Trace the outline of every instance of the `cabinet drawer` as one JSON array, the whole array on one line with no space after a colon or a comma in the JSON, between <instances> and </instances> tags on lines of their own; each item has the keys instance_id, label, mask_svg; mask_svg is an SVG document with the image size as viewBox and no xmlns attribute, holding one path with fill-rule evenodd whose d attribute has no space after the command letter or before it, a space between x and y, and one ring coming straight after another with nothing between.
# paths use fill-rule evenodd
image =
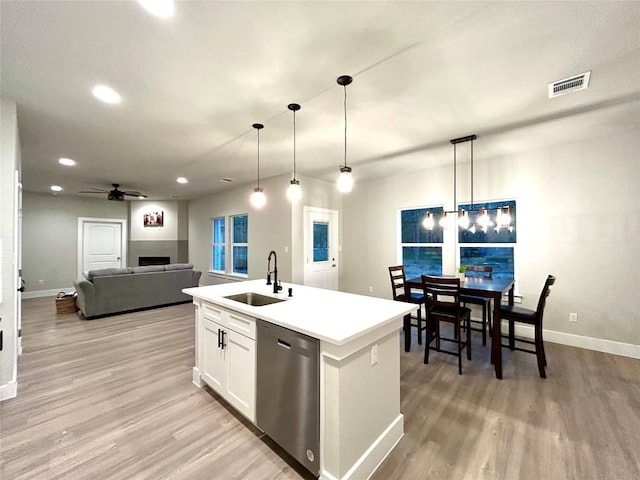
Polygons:
<instances>
[{"instance_id":1,"label":"cabinet drawer","mask_svg":"<svg viewBox=\"0 0 640 480\"><path fill-rule=\"evenodd\" d=\"M219 307L213 304L203 302L202 307L202 314L203 318L213 321L223 326L227 326L227 320L226 311Z\"/></svg>"},{"instance_id":2,"label":"cabinet drawer","mask_svg":"<svg viewBox=\"0 0 640 480\"><path fill-rule=\"evenodd\" d=\"M256 322L254 318L246 316L237 312L229 311L228 314L228 324L229 328L251 339L256 340Z\"/></svg>"}]
</instances>

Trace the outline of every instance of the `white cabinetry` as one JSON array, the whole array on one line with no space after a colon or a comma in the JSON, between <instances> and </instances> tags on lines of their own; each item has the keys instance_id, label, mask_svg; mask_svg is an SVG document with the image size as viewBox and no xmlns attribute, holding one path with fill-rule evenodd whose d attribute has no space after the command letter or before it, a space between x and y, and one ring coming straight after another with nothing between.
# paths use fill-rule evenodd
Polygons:
<instances>
[{"instance_id":1,"label":"white cabinetry","mask_svg":"<svg viewBox=\"0 0 640 480\"><path fill-rule=\"evenodd\" d=\"M202 302L200 310L200 332L202 340L201 367L200 371L202 380L251 421L255 422L256 349L255 319L227 310L206 302Z\"/></svg>"},{"instance_id":2,"label":"white cabinetry","mask_svg":"<svg viewBox=\"0 0 640 480\"><path fill-rule=\"evenodd\" d=\"M263 306L252 306L230 300L228 296L250 292L273 295L262 279L184 289L185 293L193 296L196 307L196 364L193 369L193 383L200 387L207 384L256 425L256 318L320 340L319 416L320 420L319 479L348 480L369 478L402 437L404 432L404 418L400 410L400 342L398 336L405 315L414 311L416 306L406 303L291 284L295 294L284 302ZM273 390L284 388L274 382Z\"/></svg>"}]
</instances>

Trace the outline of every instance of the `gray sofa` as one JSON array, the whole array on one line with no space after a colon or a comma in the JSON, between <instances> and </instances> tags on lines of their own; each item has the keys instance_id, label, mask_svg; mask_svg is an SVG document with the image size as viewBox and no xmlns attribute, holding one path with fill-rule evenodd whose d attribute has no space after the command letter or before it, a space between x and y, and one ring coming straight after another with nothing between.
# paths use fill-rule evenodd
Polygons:
<instances>
[{"instance_id":1,"label":"gray sofa","mask_svg":"<svg viewBox=\"0 0 640 480\"><path fill-rule=\"evenodd\" d=\"M198 286L201 272L193 270L193 264L170 264L168 265L116 268L89 271L85 276L87 278L74 281L74 286L77 292L77 306L86 319L91 319L112 314L192 301L192 297L181 292L183 288Z\"/></svg>"}]
</instances>

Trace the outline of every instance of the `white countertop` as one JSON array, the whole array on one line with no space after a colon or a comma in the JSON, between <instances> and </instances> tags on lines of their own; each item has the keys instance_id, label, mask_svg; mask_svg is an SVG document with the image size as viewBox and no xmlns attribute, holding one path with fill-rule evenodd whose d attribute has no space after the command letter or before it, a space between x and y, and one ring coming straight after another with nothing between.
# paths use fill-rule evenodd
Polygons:
<instances>
[{"instance_id":1,"label":"white countertop","mask_svg":"<svg viewBox=\"0 0 640 480\"><path fill-rule=\"evenodd\" d=\"M275 296L273 292L273 285L267 286L265 279L182 289L184 293L192 296L247 315L256 318L262 319L338 346L344 345L417 309L416 305L384 299L286 283L282 283L283 290ZM252 292L283 299L287 301L261 306L253 306L223 298L227 296L245 292ZM293 297L287 297L289 287L293 288Z\"/></svg>"}]
</instances>

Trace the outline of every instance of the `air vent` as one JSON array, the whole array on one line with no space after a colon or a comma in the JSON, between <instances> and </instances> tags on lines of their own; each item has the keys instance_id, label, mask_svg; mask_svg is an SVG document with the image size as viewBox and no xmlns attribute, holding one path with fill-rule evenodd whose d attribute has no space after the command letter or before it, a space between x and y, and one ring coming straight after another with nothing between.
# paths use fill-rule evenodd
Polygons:
<instances>
[{"instance_id":1,"label":"air vent","mask_svg":"<svg viewBox=\"0 0 640 480\"><path fill-rule=\"evenodd\" d=\"M568 78L551 83L548 86L548 93L550 99L564 94L571 93L588 88L591 70L589 71L578 75Z\"/></svg>"}]
</instances>

